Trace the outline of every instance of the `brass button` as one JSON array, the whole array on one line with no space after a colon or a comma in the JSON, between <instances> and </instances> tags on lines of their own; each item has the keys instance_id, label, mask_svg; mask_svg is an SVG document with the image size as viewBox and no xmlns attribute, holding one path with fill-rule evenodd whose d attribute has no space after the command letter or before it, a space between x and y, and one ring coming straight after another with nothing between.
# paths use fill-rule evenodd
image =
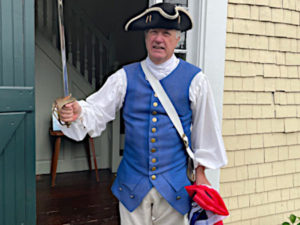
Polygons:
<instances>
[{"instance_id":1,"label":"brass button","mask_svg":"<svg viewBox=\"0 0 300 225\"><path fill-rule=\"evenodd\" d=\"M134 195L130 195L130 197L132 200L135 196Z\"/></svg>"},{"instance_id":2,"label":"brass button","mask_svg":"<svg viewBox=\"0 0 300 225\"><path fill-rule=\"evenodd\" d=\"M153 180L155 180L156 179L156 175L152 175L151 178Z\"/></svg>"},{"instance_id":3,"label":"brass button","mask_svg":"<svg viewBox=\"0 0 300 225\"><path fill-rule=\"evenodd\" d=\"M155 101L153 104L154 107L157 107L158 105L157 101L156 103Z\"/></svg>"},{"instance_id":4,"label":"brass button","mask_svg":"<svg viewBox=\"0 0 300 225\"><path fill-rule=\"evenodd\" d=\"M155 138L151 138L151 142L154 143L156 142L156 139Z\"/></svg>"},{"instance_id":5,"label":"brass button","mask_svg":"<svg viewBox=\"0 0 300 225\"><path fill-rule=\"evenodd\" d=\"M152 171L155 171L156 169L156 167L152 167Z\"/></svg>"},{"instance_id":6,"label":"brass button","mask_svg":"<svg viewBox=\"0 0 300 225\"><path fill-rule=\"evenodd\" d=\"M122 187L119 187L119 191L122 191Z\"/></svg>"},{"instance_id":7,"label":"brass button","mask_svg":"<svg viewBox=\"0 0 300 225\"><path fill-rule=\"evenodd\" d=\"M152 114L153 115L157 115L157 111L153 111Z\"/></svg>"},{"instance_id":8,"label":"brass button","mask_svg":"<svg viewBox=\"0 0 300 225\"><path fill-rule=\"evenodd\" d=\"M152 161L152 163L156 163L157 162L156 158L153 158Z\"/></svg>"},{"instance_id":9,"label":"brass button","mask_svg":"<svg viewBox=\"0 0 300 225\"><path fill-rule=\"evenodd\" d=\"M155 133L156 132L156 128L154 127L151 129L152 133Z\"/></svg>"},{"instance_id":10,"label":"brass button","mask_svg":"<svg viewBox=\"0 0 300 225\"><path fill-rule=\"evenodd\" d=\"M181 196L177 196L176 199L176 200L180 200L181 198Z\"/></svg>"},{"instance_id":11,"label":"brass button","mask_svg":"<svg viewBox=\"0 0 300 225\"><path fill-rule=\"evenodd\" d=\"M153 118L152 119L152 120L154 123L157 122L157 118L155 117Z\"/></svg>"},{"instance_id":12,"label":"brass button","mask_svg":"<svg viewBox=\"0 0 300 225\"><path fill-rule=\"evenodd\" d=\"M155 93L154 92L154 97L158 97L159 96Z\"/></svg>"},{"instance_id":13,"label":"brass button","mask_svg":"<svg viewBox=\"0 0 300 225\"><path fill-rule=\"evenodd\" d=\"M156 151L155 147L154 149L153 147L151 150L152 153L155 153Z\"/></svg>"}]
</instances>

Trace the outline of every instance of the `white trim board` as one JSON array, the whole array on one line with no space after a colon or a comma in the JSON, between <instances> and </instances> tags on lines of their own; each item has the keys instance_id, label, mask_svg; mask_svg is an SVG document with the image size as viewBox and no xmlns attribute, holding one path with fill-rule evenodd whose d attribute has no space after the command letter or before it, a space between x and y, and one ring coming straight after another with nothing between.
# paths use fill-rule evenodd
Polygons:
<instances>
[{"instance_id":1,"label":"white trim board","mask_svg":"<svg viewBox=\"0 0 300 225\"><path fill-rule=\"evenodd\" d=\"M199 66L208 77L212 86L219 118L221 123L222 115L224 76L225 57L226 37L227 6L227 1L223 1L193 0L189 0L189 10L194 21L194 28L187 33L187 60L195 65Z\"/></svg>"},{"instance_id":2,"label":"white trim board","mask_svg":"<svg viewBox=\"0 0 300 225\"><path fill-rule=\"evenodd\" d=\"M227 0L223 1L201 0L189 0L189 11L194 21L194 25L193 29L187 32L187 61L199 66L208 77L212 87L220 124L221 127L222 115L223 99L224 77L225 56L226 40L227 3ZM208 169L208 177L214 187L219 188L219 181L220 171L218 170L213 171Z\"/></svg>"},{"instance_id":3,"label":"white trim board","mask_svg":"<svg viewBox=\"0 0 300 225\"><path fill-rule=\"evenodd\" d=\"M162 3L164 1L162 0L149 0L149 6L151 6L158 3Z\"/></svg>"}]
</instances>

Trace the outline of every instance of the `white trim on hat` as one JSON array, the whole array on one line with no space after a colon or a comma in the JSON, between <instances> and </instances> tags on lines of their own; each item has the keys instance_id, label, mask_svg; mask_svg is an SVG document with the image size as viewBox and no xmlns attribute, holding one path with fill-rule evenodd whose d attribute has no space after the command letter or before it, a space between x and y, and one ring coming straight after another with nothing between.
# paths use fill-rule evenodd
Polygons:
<instances>
[{"instance_id":1,"label":"white trim on hat","mask_svg":"<svg viewBox=\"0 0 300 225\"><path fill-rule=\"evenodd\" d=\"M186 14L189 18L191 22L192 27L193 26L193 22L190 15L189 15L188 11L184 9L185 8L179 6L175 6L175 15L171 15L166 13L162 8L158 7L154 7L146 9L144 12L128 21L126 25L125 26L125 31L128 31L128 28L131 23L136 20L137 20L142 17L146 14L153 11L157 11L164 17L168 19L173 20L179 17L179 11L181 11Z\"/></svg>"}]
</instances>

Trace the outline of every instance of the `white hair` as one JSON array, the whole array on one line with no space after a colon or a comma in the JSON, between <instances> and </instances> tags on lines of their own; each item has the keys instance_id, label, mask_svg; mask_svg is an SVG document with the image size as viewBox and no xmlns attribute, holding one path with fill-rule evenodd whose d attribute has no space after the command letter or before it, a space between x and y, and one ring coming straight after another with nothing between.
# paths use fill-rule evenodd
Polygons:
<instances>
[{"instance_id":1,"label":"white hair","mask_svg":"<svg viewBox=\"0 0 300 225\"><path fill-rule=\"evenodd\" d=\"M180 40L181 36L181 31L180 30L176 30L176 38L179 38Z\"/></svg>"}]
</instances>

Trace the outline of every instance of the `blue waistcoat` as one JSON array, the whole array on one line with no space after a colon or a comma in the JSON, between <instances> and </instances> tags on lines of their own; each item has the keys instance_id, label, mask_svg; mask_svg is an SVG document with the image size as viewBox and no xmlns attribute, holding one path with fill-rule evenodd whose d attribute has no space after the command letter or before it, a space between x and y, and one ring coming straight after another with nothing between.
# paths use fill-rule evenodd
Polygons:
<instances>
[{"instance_id":1,"label":"blue waistcoat","mask_svg":"<svg viewBox=\"0 0 300 225\"><path fill-rule=\"evenodd\" d=\"M134 63L124 67L127 77L127 89L123 109L123 116L125 124L125 141L124 154L122 160L118 169L117 176L112 187L112 192L123 204L129 211L133 211L138 206L153 186L167 200L170 205L183 214L188 212L190 205L190 200L184 186L191 184L186 175L187 159L187 154L182 142L176 130L157 97L155 95L149 83L146 79L140 63ZM160 81L165 90L172 102L181 120L186 135L190 140L192 115L189 98L189 89L191 81L200 69L180 59L178 66L166 77Z\"/></svg>"}]
</instances>

